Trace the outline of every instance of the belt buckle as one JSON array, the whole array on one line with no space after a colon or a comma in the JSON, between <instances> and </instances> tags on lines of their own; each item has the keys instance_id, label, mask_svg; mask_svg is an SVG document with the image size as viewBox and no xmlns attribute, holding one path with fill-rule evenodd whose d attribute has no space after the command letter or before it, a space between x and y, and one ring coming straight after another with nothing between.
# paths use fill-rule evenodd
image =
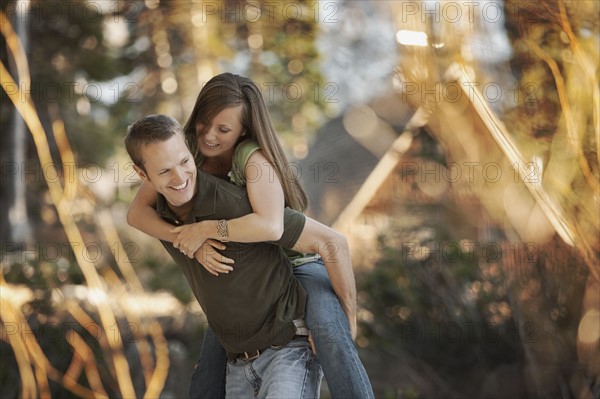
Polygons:
<instances>
[{"instance_id":1,"label":"belt buckle","mask_svg":"<svg viewBox=\"0 0 600 399\"><path fill-rule=\"evenodd\" d=\"M261 353L261 351L259 350L254 350L256 351L248 352L244 352L240 354L240 357L244 359L245 360L250 361L255 359L259 357Z\"/></svg>"}]
</instances>

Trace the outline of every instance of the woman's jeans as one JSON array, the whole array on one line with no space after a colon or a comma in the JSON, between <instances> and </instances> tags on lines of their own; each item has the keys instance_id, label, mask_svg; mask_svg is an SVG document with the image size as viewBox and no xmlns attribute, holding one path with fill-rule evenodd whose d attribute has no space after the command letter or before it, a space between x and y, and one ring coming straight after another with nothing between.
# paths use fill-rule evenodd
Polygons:
<instances>
[{"instance_id":1,"label":"woman's jeans","mask_svg":"<svg viewBox=\"0 0 600 399\"><path fill-rule=\"evenodd\" d=\"M365 370L360 360L349 331L348 321L334 292L322 261L318 260L300 265L293 268L295 276L307 292L305 319L311 334L317 354L317 358L322 368L332 398L337 399L358 398L363 399L374 398L372 388ZM190 398L224 399L227 362L225 352L212 330L207 329L204 338L200 358L192 376L190 391Z\"/></svg>"}]
</instances>

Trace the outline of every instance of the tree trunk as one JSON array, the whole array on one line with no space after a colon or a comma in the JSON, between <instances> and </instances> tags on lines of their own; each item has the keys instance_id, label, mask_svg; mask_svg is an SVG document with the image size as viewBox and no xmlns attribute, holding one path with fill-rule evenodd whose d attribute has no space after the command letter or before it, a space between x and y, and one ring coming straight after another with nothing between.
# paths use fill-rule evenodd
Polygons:
<instances>
[{"instance_id":1,"label":"tree trunk","mask_svg":"<svg viewBox=\"0 0 600 399\"><path fill-rule=\"evenodd\" d=\"M3 251L10 248L14 245L26 242L31 239L31 231L28 220L26 202L26 184L23 171L25 160L27 137L26 126L23 119L9 100L3 104L2 115L8 116L8 122L2 122L4 132L0 155L2 166L2 174L0 196L0 218L3 222L1 228ZM13 8L17 11L12 19L14 29L27 53L28 47L27 25L28 21L28 7L20 6ZM6 53L5 61L12 75L18 83L19 78L16 66L10 53Z\"/></svg>"}]
</instances>

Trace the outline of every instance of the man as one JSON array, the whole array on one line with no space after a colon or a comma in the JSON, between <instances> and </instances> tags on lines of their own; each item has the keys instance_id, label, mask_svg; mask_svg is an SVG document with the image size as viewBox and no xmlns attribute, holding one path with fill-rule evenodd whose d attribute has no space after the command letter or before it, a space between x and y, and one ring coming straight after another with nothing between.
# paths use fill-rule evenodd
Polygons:
<instances>
[{"instance_id":1,"label":"man","mask_svg":"<svg viewBox=\"0 0 600 399\"><path fill-rule=\"evenodd\" d=\"M275 243L258 243L248 244L229 242L222 254L235 260L235 271L218 277L211 274L194 259L190 259L166 241L162 243L182 269L211 326L227 352L229 361L226 391L228 396L318 397L321 373L317 362L313 361L304 320L305 292L294 278L289 260L280 246L320 253L325 259L332 283L347 315L354 335L355 331L355 288L347 247L343 239L341 248L330 245L331 240L340 238L337 233L293 210L285 209L285 234ZM227 238L227 220L253 212L244 188L232 185L197 170L193 158L186 145L180 125L173 118L157 115L144 118L130 127L125 143L137 171L142 179L151 183L159 194L157 210L162 218L176 225L204 220L219 220L222 225L223 239ZM249 382L248 373L255 379Z\"/></svg>"}]
</instances>

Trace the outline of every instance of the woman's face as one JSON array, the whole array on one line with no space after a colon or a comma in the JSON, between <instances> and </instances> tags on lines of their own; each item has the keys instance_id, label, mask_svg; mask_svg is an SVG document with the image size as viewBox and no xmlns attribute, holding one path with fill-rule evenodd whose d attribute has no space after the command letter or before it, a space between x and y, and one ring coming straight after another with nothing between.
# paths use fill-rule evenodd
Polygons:
<instances>
[{"instance_id":1,"label":"woman's face","mask_svg":"<svg viewBox=\"0 0 600 399\"><path fill-rule=\"evenodd\" d=\"M242 105L230 107L224 109L215 116L209 126L202 123L196 123L197 147L203 156L208 158L223 157L227 156L232 157L236 143L243 132L243 127L241 121Z\"/></svg>"}]
</instances>

